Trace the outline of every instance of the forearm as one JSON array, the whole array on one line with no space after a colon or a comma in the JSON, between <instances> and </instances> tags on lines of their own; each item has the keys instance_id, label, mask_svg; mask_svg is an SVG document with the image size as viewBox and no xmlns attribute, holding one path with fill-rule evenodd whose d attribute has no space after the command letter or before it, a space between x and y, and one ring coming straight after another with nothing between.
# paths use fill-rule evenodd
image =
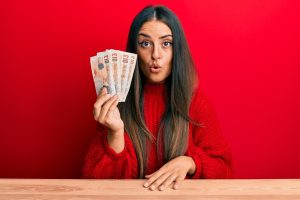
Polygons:
<instances>
[{"instance_id":1,"label":"forearm","mask_svg":"<svg viewBox=\"0 0 300 200\"><path fill-rule=\"evenodd\" d=\"M121 131L113 132L115 133L109 131L107 135L107 138L108 144L110 147L111 148L117 153L119 153L123 151L124 149L125 144L124 137L124 130L119 130Z\"/></svg>"},{"instance_id":2,"label":"forearm","mask_svg":"<svg viewBox=\"0 0 300 200\"><path fill-rule=\"evenodd\" d=\"M125 178L138 178L138 167L136 155L132 143L130 139L126 133L123 134L123 138L124 142L122 151L118 153L111 147L109 146L107 138L109 134L107 129L102 127L98 127L98 132L87 153L83 170L83 178L103 178L107 179L118 178L118 179Z\"/></svg>"}]
</instances>

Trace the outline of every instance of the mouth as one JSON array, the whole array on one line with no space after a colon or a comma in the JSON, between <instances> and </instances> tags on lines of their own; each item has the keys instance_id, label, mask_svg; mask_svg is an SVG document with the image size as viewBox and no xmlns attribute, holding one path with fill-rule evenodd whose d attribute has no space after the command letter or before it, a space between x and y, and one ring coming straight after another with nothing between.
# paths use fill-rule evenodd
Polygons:
<instances>
[{"instance_id":1,"label":"mouth","mask_svg":"<svg viewBox=\"0 0 300 200\"><path fill-rule=\"evenodd\" d=\"M162 67L156 64L152 64L152 66L151 64L149 68L151 73L157 73L161 71Z\"/></svg>"}]
</instances>

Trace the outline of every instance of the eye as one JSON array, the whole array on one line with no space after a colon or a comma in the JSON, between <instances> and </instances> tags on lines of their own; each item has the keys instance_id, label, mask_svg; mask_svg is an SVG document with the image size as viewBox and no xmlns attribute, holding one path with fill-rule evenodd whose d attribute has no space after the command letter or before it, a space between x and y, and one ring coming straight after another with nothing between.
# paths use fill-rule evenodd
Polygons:
<instances>
[{"instance_id":1,"label":"eye","mask_svg":"<svg viewBox=\"0 0 300 200\"><path fill-rule=\"evenodd\" d=\"M166 41L164 43L163 41L163 46L166 47L172 46L172 42Z\"/></svg>"},{"instance_id":2,"label":"eye","mask_svg":"<svg viewBox=\"0 0 300 200\"><path fill-rule=\"evenodd\" d=\"M148 47L152 44L151 43L147 41L143 41L138 43L140 46L146 48L144 47Z\"/></svg>"}]
</instances>

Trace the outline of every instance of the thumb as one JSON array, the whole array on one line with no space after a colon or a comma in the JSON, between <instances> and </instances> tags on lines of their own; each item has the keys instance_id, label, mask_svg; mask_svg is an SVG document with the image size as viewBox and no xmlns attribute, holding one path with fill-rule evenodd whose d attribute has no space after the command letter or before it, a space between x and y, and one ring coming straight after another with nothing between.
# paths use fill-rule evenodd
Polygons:
<instances>
[{"instance_id":1,"label":"thumb","mask_svg":"<svg viewBox=\"0 0 300 200\"><path fill-rule=\"evenodd\" d=\"M107 94L107 89L104 85L101 90L101 94Z\"/></svg>"}]
</instances>

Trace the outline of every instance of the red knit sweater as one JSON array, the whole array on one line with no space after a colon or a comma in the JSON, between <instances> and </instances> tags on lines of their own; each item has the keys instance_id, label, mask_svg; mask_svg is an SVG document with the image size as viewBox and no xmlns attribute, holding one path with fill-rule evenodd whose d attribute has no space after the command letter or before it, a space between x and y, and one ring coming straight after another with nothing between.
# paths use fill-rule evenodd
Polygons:
<instances>
[{"instance_id":1,"label":"red knit sweater","mask_svg":"<svg viewBox=\"0 0 300 200\"><path fill-rule=\"evenodd\" d=\"M211 105L205 96L199 90L195 90L190 107L190 118L203 125L200 127L190 123L189 128L189 141L187 151L185 155L192 157L196 165L196 169L195 174L190 178L232 178L231 155L227 144L222 137L216 117ZM127 134L124 134L125 144L124 150L117 154L113 149L109 147L107 140L107 131L103 128L98 128L98 132L87 153L83 170L83 178L105 178L109 179L118 178L138 178L138 166L137 159L132 142ZM149 84L144 86L144 112L146 124L152 134L156 137L158 132L159 124L161 118L165 110L165 88L163 84ZM163 164L158 164L157 157L156 147L153 143L149 156L146 174L150 174L158 170Z\"/></svg>"}]
</instances>

